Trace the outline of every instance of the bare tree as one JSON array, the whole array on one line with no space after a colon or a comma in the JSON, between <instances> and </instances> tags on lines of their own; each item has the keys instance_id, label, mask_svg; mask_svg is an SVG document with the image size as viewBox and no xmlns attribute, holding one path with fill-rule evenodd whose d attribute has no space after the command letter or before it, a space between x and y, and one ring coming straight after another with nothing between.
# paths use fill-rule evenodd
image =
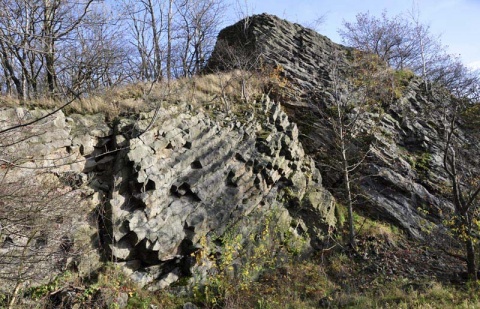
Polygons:
<instances>
[{"instance_id":1,"label":"bare tree","mask_svg":"<svg viewBox=\"0 0 480 309\"><path fill-rule=\"evenodd\" d=\"M153 65L154 70L153 81L159 81L163 78L162 61L162 50L160 46L161 42L160 37L163 31L163 24L162 20L164 15L163 11L164 11L163 3L156 1L155 4L157 4L159 11L158 15L154 6L154 2L151 0L147 0L143 1L140 1L144 6L149 16L152 38L154 54L153 60L154 66ZM156 19L160 19L158 23Z\"/></svg>"},{"instance_id":2,"label":"bare tree","mask_svg":"<svg viewBox=\"0 0 480 309\"><path fill-rule=\"evenodd\" d=\"M380 59L387 62L391 65L397 68L404 66L404 58L411 52L406 48L405 44L408 39L405 26L405 21L399 15L389 19L385 10L379 18L372 16L368 13L360 13L356 15L356 20L354 23L345 21L343 23L344 29L339 30L339 33L346 44L359 50L378 55Z\"/></svg>"},{"instance_id":3,"label":"bare tree","mask_svg":"<svg viewBox=\"0 0 480 309\"><path fill-rule=\"evenodd\" d=\"M401 15L389 17L385 10L380 18L372 16L368 13L363 13L357 14L355 22L348 22L344 21L344 29L339 30L339 33L342 37L344 43L362 51L375 54L395 69L410 69L431 83L435 83L444 78L450 68L453 57L446 52L446 47L441 44L440 38L431 34L429 26L421 23L419 10L414 8L408 14L408 18Z\"/></svg>"},{"instance_id":4,"label":"bare tree","mask_svg":"<svg viewBox=\"0 0 480 309\"><path fill-rule=\"evenodd\" d=\"M241 92L241 100L245 103L249 103L252 83L260 78L260 76L266 72L260 72L262 55L262 51L250 44L246 30L249 26L248 22L249 18L245 18L232 27L238 27L234 32L239 34L238 40L232 40L229 38L219 37L215 46L215 54L211 57L209 62L205 68L205 72L212 72L216 73L225 72L229 72L229 74L218 74L222 98L227 112L229 111L231 106L230 99L226 94L228 89L234 84L239 83Z\"/></svg>"},{"instance_id":5,"label":"bare tree","mask_svg":"<svg viewBox=\"0 0 480 309\"><path fill-rule=\"evenodd\" d=\"M315 31L320 33L323 25L324 25L327 19L327 13L323 13L325 14L319 15L312 20L308 21L307 22L305 25L306 27L311 29Z\"/></svg>"},{"instance_id":6,"label":"bare tree","mask_svg":"<svg viewBox=\"0 0 480 309\"><path fill-rule=\"evenodd\" d=\"M254 10L250 1L248 0L236 0L234 6L234 8L236 20L245 20L246 23L248 23L248 17L252 15L252 13Z\"/></svg>"},{"instance_id":7,"label":"bare tree","mask_svg":"<svg viewBox=\"0 0 480 309\"><path fill-rule=\"evenodd\" d=\"M45 67L47 86L50 94L54 94L56 89L57 83L55 61L57 53L56 52L56 46L58 41L67 36L82 23L85 17L88 13L92 5L95 0L65 1L59 0L43 0L43 21L42 30L43 52L45 63Z\"/></svg>"},{"instance_id":8,"label":"bare tree","mask_svg":"<svg viewBox=\"0 0 480 309\"><path fill-rule=\"evenodd\" d=\"M81 25L93 5L94 0L69 1L57 0L1 0L0 5L0 57L6 78L9 81L6 88L10 88L10 84L14 84L18 97L23 98L29 98L31 94L37 95L43 79L45 87L51 95L55 92L57 84L57 72L56 61L58 57L57 47L66 41L75 29Z\"/></svg>"},{"instance_id":9,"label":"bare tree","mask_svg":"<svg viewBox=\"0 0 480 309\"><path fill-rule=\"evenodd\" d=\"M165 47L166 43L164 38L165 30L168 25L168 19L172 16L166 14L172 14L171 9L171 3L169 2L167 7L165 7L165 2L157 0L144 0L136 2L122 1L122 8L131 36L131 42L137 51L137 56L132 59L136 63L140 70L140 74L139 79L143 81L151 81L156 82L161 80L164 74L163 70Z\"/></svg>"},{"instance_id":10,"label":"bare tree","mask_svg":"<svg viewBox=\"0 0 480 309\"><path fill-rule=\"evenodd\" d=\"M21 98L28 98L30 94L30 90L37 91L38 78L42 65L42 48L38 40L42 36L40 24L42 17L42 7L40 1L8 1L4 0L0 2L0 14L2 17L0 20L0 39L1 59L5 74L5 78L15 85L17 95ZM6 87L10 88L10 84Z\"/></svg>"},{"instance_id":11,"label":"bare tree","mask_svg":"<svg viewBox=\"0 0 480 309\"><path fill-rule=\"evenodd\" d=\"M147 25L144 21L146 17L146 13L132 4L123 9L126 11L128 27L130 30L131 36L130 43L133 45L137 52L137 56L130 57L132 65L130 71L137 72L135 79L143 81L150 80L152 75L149 60L151 56L151 49L147 33L148 32Z\"/></svg>"},{"instance_id":12,"label":"bare tree","mask_svg":"<svg viewBox=\"0 0 480 309\"><path fill-rule=\"evenodd\" d=\"M15 307L18 293L29 285L47 281L60 272L65 270L69 259L81 253L73 242L72 234L74 230L73 220L81 204L81 194L75 188L78 184L74 174L62 173L61 165L74 160L66 153L47 153L41 141L48 140L47 134L54 134L48 129L48 123L54 120L50 117L34 122L29 125L15 125L16 120L23 123L28 114L25 110L17 109L10 119L0 121L0 182L0 290L9 296L9 308Z\"/></svg>"},{"instance_id":13,"label":"bare tree","mask_svg":"<svg viewBox=\"0 0 480 309\"><path fill-rule=\"evenodd\" d=\"M58 87L72 87L76 90L87 91L113 85L125 78L135 81L146 81L157 82L166 77L168 81L175 77L186 77L199 73L205 65L205 60L212 51L218 28L221 23L223 0L145 0L134 2L122 1L122 24L109 17L110 13L100 14L102 5L93 0L0 0L0 57L2 89L9 93L16 93L18 97L26 99L43 94L58 94ZM124 42L120 42L120 29L128 28L128 36L123 35ZM132 52L131 45L136 52ZM130 45L124 43L128 40Z\"/></svg>"},{"instance_id":14,"label":"bare tree","mask_svg":"<svg viewBox=\"0 0 480 309\"><path fill-rule=\"evenodd\" d=\"M59 85L70 89L76 93L90 93L120 84L128 78L127 66L129 53L128 46L124 44L122 33L122 28L118 26L118 21L114 18L109 17L104 8L96 7L85 19L83 24L72 31L73 40L68 44L64 44L62 54L58 58L58 67Z\"/></svg>"},{"instance_id":15,"label":"bare tree","mask_svg":"<svg viewBox=\"0 0 480 309\"><path fill-rule=\"evenodd\" d=\"M176 2L178 18L176 25L177 37L178 37L177 48L179 55L179 60L181 67L181 71L179 75L185 77L197 74L202 70L206 63L207 58L213 50L218 29L221 22L222 16L223 5L221 0L180 0Z\"/></svg>"},{"instance_id":16,"label":"bare tree","mask_svg":"<svg viewBox=\"0 0 480 309\"><path fill-rule=\"evenodd\" d=\"M376 55L359 52L353 52L353 61L348 61L344 52L336 50L330 69L331 93L325 97L325 93L318 93L316 109L317 121L309 124L301 124L311 126L321 132L321 146L318 150L317 154L320 158L320 167L326 177L330 177L331 181L327 181L325 185L334 192L341 202L345 203L348 211L348 227L349 231L348 242L352 248L356 248L355 230L353 216L356 199L356 190L354 185L358 178L360 169L369 155L375 140L373 136L382 117L381 106L392 102L395 98L393 73Z\"/></svg>"},{"instance_id":17,"label":"bare tree","mask_svg":"<svg viewBox=\"0 0 480 309\"><path fill-rule=\"evenodd\" d=\"M425 28L420 21L420 11L418 8L418 4L416 4L409 13L411 19L413 23L413 27L415 34L418 39L418 43L419 49L421 69L422 76L425 82L426 91L428 91L427 71L426 54L426 44L425 40L429 37L427 36L428 32L428 28Z\"/></svg>"},{"instance_id":18,"label":"bare tree","mask_svg":"<svg viewBox=\"0 0 480 309\"><path fill-rule=\"evenodd\" d=\"M460 123L464 121L461 115L471 107L471 100L467 97L463 97L455 96L440 89L436 89L436 94L442 101L451 102L445 109L444 136L443 167L450 181L450 197L455 210L455 215L448 225L464 244L468 276L470 280L477 280L477 270L475 248L475 243L478 236L478 222L480 215L480 178L471 170L470 166L478 166L479 163L477 158L472 158L472 153L468 150L468 139L475 141L479 137L479 133L478 127L469 132L470 136L466 138L460 134ZM475 119L480 119L480 115L476 109Z\"/></svg>"},{"instance_id":19,"label":"bare tree","mask_svg":"<svg viewBox=\"0 0 480 309\"><path fill-rule=\"evenodd\" d=\"M173 0L169 0L168 3L167 27L167 55L166 62L167 80L169 83L172 78L172 52L173 30L173 9L174 5Z\"/></svg>"}]
</instances>

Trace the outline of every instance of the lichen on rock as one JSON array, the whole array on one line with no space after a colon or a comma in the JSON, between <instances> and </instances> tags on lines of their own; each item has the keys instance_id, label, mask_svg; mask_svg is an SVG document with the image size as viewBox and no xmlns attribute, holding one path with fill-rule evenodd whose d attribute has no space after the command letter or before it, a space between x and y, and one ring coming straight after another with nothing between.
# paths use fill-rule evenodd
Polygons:
<instances>
[{"instance_id":1,"label":"lichen on rock","mask_svg":"<svg viewBox=\"0 0 480 309\"><path fill-rule=\"evenodd\" d=\"M274 213L282 214L283 221L306 221L300 214L307 211L311 222L302 223L307 229L302 237L312 240L320 238L328 232L328 226L336 224L331 216L333 200L330 194L321 188L321 179L311 159L306 156L298 140L296 125L289 122L279 105L264 97L262 101L253 104L259 106L265 120L259 125L237 122L241 125L231 126L209 119L202 112L194 115L186 112L179 113L176 106L160 110L160 115L150 131L129 140L129 147L119 157L112 175L117 185L113 188L110 201L112 217L112 254L117 260L127 262L137 260L136 268L132 270L133 276L141 276L144 284L153 282L179 266L184 275L192 275L189 266L191 256L200 249L213 252L215 248L203 248L199 241L206 237L211 245L227 231L240 233L246 242L259 226L245 226L246 222L256 222ZM308 203L301 203L293 207L286 203L279 202L278 191L291 186L300 201L308 193ZM293 229L287 224L283 224L286 230ZM151 118L146 116L145 121Z\"/></svg>"}]
</instances>

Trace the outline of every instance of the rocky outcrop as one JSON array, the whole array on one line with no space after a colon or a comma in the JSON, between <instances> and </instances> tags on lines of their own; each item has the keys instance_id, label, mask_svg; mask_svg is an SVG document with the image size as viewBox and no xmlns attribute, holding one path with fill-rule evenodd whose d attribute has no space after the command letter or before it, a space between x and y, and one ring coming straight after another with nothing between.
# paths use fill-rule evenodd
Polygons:
<instances>
[{"instance_id":1,"label":"rocky outcrop","mask_svg":"<svg viewBox=\"0 0 480 309\"><path fill-rule=\"evenodd\" d=\"M392 221L400 226L416 239L421 239L441 222L442 214L453 212L452 204L444 196L449 183L443 169L442 156L443 119L439 107L446 104L425 92L425 86L419 78L411 77L406 83L397 99L389 104L382 104L383 112L381 122L375 130L374 142L365 168L361 171L362 181L358 183L363 200L357 209L369 212L372 217ZM349 59L353 50L334 43L327 38L311 30L271 15L263 14L250 17L222 30L218 37L219 42L208 65L212 72L221 68L226 56L221 52L227 46L241 54L256 54L262 66L256 69L262 69L266 66L281 67L282 77L290 82L288 89L283 89L282 97L285 109L290 118L299 125L301 140L305 146L306 152L314 157L318 166L322 166L325 155L315 156L322 150L328 152L325 141L328 137L329 128L319 120L324 116L319 110L324 109L333 98L332 84L334 67L338 75L349 66ZM341 177L324 169L323 174L326 187L334 189L341 181ZM365 117L364 130L374 131L369 121L370 117Z\"/></svg>"},{"instance_id":2,"label":"rocky outcrop","mask_svg":"<svg viewBox=\"0 0 480 309\"><path fill-rule=\"evenodd\" d=\"M304 106L314 93L327 93L332 79L330 75L332 63L338 62L340 66L346 65L344 52L350 50L346 47L338 44L312 30L295 23L292 23L269 14L253 15L226 28L219 33L216 47L207 65L207 70L214 71L233 68L224 63L238 58L253 62L243 67L265 70L265 66L281 68L282 75L290 81L290 90L295 90L283 98L282 105ZM231 56L231 50L235 50L236 56ZM227 47L231 47L226 53Z\"/></svg>"},{"instance_id":3,"label":"rocky outcrop","mask_svg":"<svg viewBox=\"0 0 480 309\"><path fill-rule=\"evenodd\" d=\"M182 278L189 278L191 284L201 283L227 260L229 276L235 280L247 273L255 277L254 268L265 254L275 261L285 261L287 254L303 255L322 247L324 238L335 226L335 200L322 184L334 189L343 180L336 174L324 169L321 176L317 168L329 154L325 141L330 137L319 109L327 107L332 99L333 65L341 72L349 65L350 50L310 30L269 15L264 14L251 17L219 33L219 42L208 65L209 70L239 68L227 63L221 48L227 47L248 56L243 60L276 68L289 83L280 97L286 101L281 106L265 96L243 108L229 110L228 114L214 109L204 109L184 103L151 102L160 105L154 111L118 118L109 124L103 115L72 115L20 108L3 108L0 112L0 210L14 212L29 205L39 205L35 216L23 216L37 225L30 235L18 237L21 227L6 221L7 215L0 216L0 256L3 261L18 255L14 248L36 247L28 252L42 252L62 262L56 264L30 259L28 271L41 266L41 271L35 273L37 278L48 279L70 266L85 275L99 265L102 258L114 261L140 284L154 290L168 286ZM374 217L395 222L416 239L422 239L435 228L441 228L443 214L453 211L444 191L449 182L442 168L442 113L437 107L442 102L425 92L421 80L412 76L406 82L394 103L382 105L382 116L369 114L362 118L364 131L373 131L370 154L355 185L362 198L358 208ZM0 272L2 278L18 273L18 263L12 258ZM11 289L25 278L12 277L9 284L0 289ZM478 156L471 156L468 166L479 167ZM459 130L458 139L468 143L468 134ZM27 200L22 192L32 192L37 199ZM372 130L374 116L381 121ZM7 131L3 129L19 124L17 128Z\"/></svg>"},{"instance_id":4,"label":"rocky outcrop","mask_svg":"<svg viewBox=\"0 0 480 309\"><path fill-rule=\"evenodd\" d=\"M82 135L84 142L76 142L75 119L66 116L61 112L49 115L49 111L34 109L19 108L0 108L0 258L2 265L0 272L0 292L11 292L18 288L24 288L24 283L37 284L46 283L60 273L71 267L75 268L81 275L86 275L100 265L100 256L96 245L98 241L95 214L99 194L85 186L89 177L83 173L85 158L79 150L84 144L98 144L93 130L90 135Z\"/></svg>"},{"instance_id":5,"label":"rocky outcrop","mask_svg":"<svg viewBox=\"0 0 480 309\"><path fill-rule=\"evenodd\" d=\"M44 233L51 244L54 238L67 239L78 248L75 259L71 258L61 266L49 268L52 276L66 267L76 267L83 273L93 270L103 257L118 262L140 285L147 285L152 289L162 288L185 276L203 281L215 267L215 262L224 252L223 244L230 238L242 252L230 253L235 256L233 262L239 267L248 261L248 252L252 252L260 240L269 244L271 258L282 254L282 248L294 248L298 254L308 254L312 249L321 246L321 240L335 224L335 203L333 197L321 185L321 177L311 158L306 156L298 138L298 130L278 105L265 97L259 102L253 103L249 112L237 115L213 114L193 110L186 104L176 104L131 118L121 118L107 125L102 115L65 115L59 111L28 127L11 130L10 143L2 144L2 161L9 162L16 160L16 166L8 166L8 175L38 180L37 173L26 170L31 167L54 178L55 186L78 198L67 201L75 210L58 203L50 206L50 214L69 214L69 220L59 221L55 235ZM17 123L16 118L24 123L46 115L46 111L18 108L0 110L1 128L7 128ZM18 242L2 229L2 241ZM7 257L12 251L6 247L0 253Z\"/></svg>"},{"instance_id":6,"label":"rocky outcrop","mask_svg":"<svg viewBox=\"0 0 480 309\"><path fill-rule=\"evenodd\" d=\"M387 113L380 123L380 130L375 136L377 142L373 150L373 155L364 173L371 175L359 184L366 195L374 209L381 209L385 214L386 219L391 219L397 222L415 238L422 239L427 234L441 227L443 215L454 211L453 206L449 200L444 194L448 190L449 180L443 168L443 119L440 111L435 109L442 103L429 101L422 94L423 83L419 80L415 79L410 82L402 98L389 108Z\"/></svg>"},{"instance_id":7,"label":"rocky outcrop","mask_svg":"<svg viewBox=\"0 0 480 309\"><path fill-rule=\"evenodd\" d=\"M257 222L272 215L284 225L284 232L311 238L311 244L316 247L328 228L334 225L334 202L330 194L321 187L321 177L312 160L306 156L298 140L298 130L295 124L290 123L278 105L266 99L256 104L256 112L246 115L248 121L241 121L235 116L224 118L220 121L212 119L202 112L196 114L178 113L179 108L161 109L152 129L135 138L127 138L128 147L116 160L113 174L114 184L110 201L112 217L112 255L131 269L132 275L144 284L163 279L155 285L160 287L172 281L172 276L190 275L195 264L191 257L201 250L207 250L201 243L202 238L212 244L227 232L232 233L232 229L246 240L252 235L258 234L261 224L248 226L247 221ZM144 119L132 124L134 132L143 132L152 118L152 114L144 114ZM129 123L119 125L119 133L132 130Z\"/></svg>"}]
</instances>

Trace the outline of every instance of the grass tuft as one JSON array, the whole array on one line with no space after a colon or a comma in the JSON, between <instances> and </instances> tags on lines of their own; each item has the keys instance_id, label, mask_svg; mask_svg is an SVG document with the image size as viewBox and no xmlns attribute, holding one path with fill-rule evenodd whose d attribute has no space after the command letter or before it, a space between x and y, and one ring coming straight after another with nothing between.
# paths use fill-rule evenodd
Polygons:
<instances>
[{"instance_id":1,"label":"grass tuft","mask_svg":"<svg viewBox=\"0 0 480 309\"><path fill-rule=\"evenodd\" d=\"M197 109L209 109L213 108L234 110L237 103L257 97L261 94L266 81L258 75L237 70L231 72L212 74L180 79L168 82L164 81L156 83L141 83L118 86L100 93L93 93L81 96L81 99L73 101L65 110L66 113L94 114L101 113L112 119L120 115L149 111L162 102L167 104L186 103ZM46 97L38 98L22 101L10 96L2 96L0 100L0 107L16 107L21 106L29 108L54 109L64 104L69 99L56 100ZM240 96L244 93L245 97Z\"/></svg>"}]
</instances>

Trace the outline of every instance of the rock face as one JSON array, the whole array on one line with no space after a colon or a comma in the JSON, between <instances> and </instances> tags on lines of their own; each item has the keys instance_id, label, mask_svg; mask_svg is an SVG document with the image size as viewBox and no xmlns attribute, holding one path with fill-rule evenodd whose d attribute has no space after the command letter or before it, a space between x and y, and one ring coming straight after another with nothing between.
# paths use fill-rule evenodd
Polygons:
<instances>
[{"instance_id":1,"label":"rock face","mask_svg":"<svg viewBox=\"0 0 480 309\"><path fill-rule=\"evenodd\" d=\"M335 224L333 198L320 185L321 177L312 160L306 156L298 140L298 130L295 124L290 123L278 105L266 99L258 104L257 115L246 122L240 122L234 115L217 122L203 114L178 113L178 108L162 109L152 129L137 137L128 139L128 149L118 156L113 173L114 183L110 202L112 217L112 255L130 268L137 279L146 284L160 278L168 282L170 274L191 275L191 256L200 250L207 250L200 243L205 237L209 244L233 229L245 239L259 232L259 225L248 226L244 220L258 222L272 214L285 225L286 230L303 236L307 231L313 246L317 246L326 229ZM145 119L134 124L134 131L142 132L148 125L152 115L145 115ZM287 188L293 195L293 200L283 197ZM120 125L119 132L129 131L132 127ZM295 220L298 229L289 228Z\"/></svg>"},{"instance_id":2,"label":"rock face","mask_svg":"<svg viewBox=\"0 0 480 309\"><path fill-rule=\"evenodd\" d=\"M81 275L89 274L91 270L100 265L100 256L95 249L97 234L95 215L97 193L85 186L88 176L82 173L86 161L79 151L81 144L75 140L76 133L73 118L67 118L61 111L49 116L46 110L30 110L23 108L0 109L0 258L2 265L0 272L0 292L12 292L17 284L20 288L25 281L36 284L46 283L59 273L70 267L76 268ZM98 144L96 137L89 135L82 135L85 143ZM8 131L15 125L20 126Z\"/></svg>"},{"instance_id":3,"label":"rock face","mask_svg":"<svg viewBox=\"0 0 480 309\"><path fill-rule=\"evenodd\" d=\"M359 209L366 210L375 218L380 218L394 222L403 228L414 238L421 239L440 223L443 214L453 211L453 205L444 197L445 189L449 183L442 166L443 120L440 107L446 104L424 92L425 86L419 78L410 78L405 86L401 96L390 105L385 104L383 114L367 165L361 172L363 180L357 184L360 188L360 193L366 198ZM339 71L349 66L347 59L352 50L337 44L311 30L270 15L263 14L250 17L222 30L218 37L219 41L209 63L209 69L215 71L223 68L226 57L224 52L226 46L240 54L257 55L263 68L267 65L282 68L282 76L290 82L289 93L284 93L282 102L289 117L298 124L306 152L314 157L318 166L322 166L323 157L315 155L319 149L325 149L325 139L328 134L328 128L318 120L323 116L318 111L326 106L333 96L332 86L334 67ZM327 188L337 186L341 176L322 171L324 182ZM366 121L364 125L365 130L372 129L371 124ZM471 168L478 168L478 163L472 163Z\"/></svg>"},{"instance_id":4,"label":"rock face","mask_svg":"<svg viewBox=\"0 0 480 309\"><path fill-rule=\"evenodd\" d=\"M330 71L333 63L340 56L341 65L346 65L342 55L338 55L336 51L344 51L349 49L338 44L312 30L268 14L263 14L250 17L224 29L219 33L216 47L207 65L208 70L215 71L232 68L224 63L236 58L229 55L230 49L227 53L223 51L229 47L240 55L246 55L245 61L253 59L253 63L246 67L252 67L265 64L281 68L282 74L292 82L291 86L295 91L284 104L301 106L307 103L312 94L317 93L327 92L331 80Z\"/></svg>"},{"instance_id":5,"label":"rock face","mask_svg":"<svg viewBox=\"0 0 480 309\"><path fill-rule=\"evenodd\" d=\"M404 95L394 105L390 106L380 124L380 130L375 136L377 142L373 150L373 155L369 162L368 168L363 172L373 176L364 179L360 184L362 190L370 200L372 208L380 210L380 215L397 222L415 238L421 239L430 232L441 227L443 215L454 211L452 203L444 196L445 190L449 184L448 178L443 168L443 122L441 113L435 108L441 106L441 102L428 101L422 93L423 83L415 79L410 82Z\"/></svg>"},{"instance_id":6,"label":"rock face","mask_svg":"<svg viewBox=\"0 0 480 309\"><path fill-rule=\"evenodd\" d=\"M25 130L13 130L9 138L13 143L3 144L0 160L15 161L25 169L8 168L8 175L38 179L35 172L25 172L26 168L33 167L54 178L56 183L69 182L61 187L67 192L78 197L67 202L77 209L63 208L64 212L76 214L71 219L60 222L55 229L66 233L44 233L51 243L55 237L66 237L77 247L93 246L97 255L64 262L64 266L51 269L51 275L73 264L82 271L100 261L99 252L121 265L138 282L153 289L163 288L185 276L193 277L197 280L204 280L215 267L215 258L206 258L225 254L223 246L228 240L243 252L228 253L235 256L232 262L239 267L248 261L248 252L256 252L253 248L260 240L269 244L269 256L281 255L282 248L291 248L300 254L306 254L321 245L321 240L335 224L335 200L321 185L321 177L311 158L307 156L298 140L298 130L278 105L265 98L253 104L250 112L240 115L210 115L200 111L191 111L187 104L174 105L138 115L134 118L122 118L108 125L101 115L71 115L67 117L60 111ZM16 124L17 114L28 113L28 117L22 116L22 122L45 115L46 111L29 111L19 108L0 110L1 129ZM2 230L2 241L18 244L18 240ZM13 252L4 246L0 254L3 258ZM50 213L62 213L60 202ZM25 143L14 144L25 137Z\"/></svg>"},{"instance_id":7,"label":"rock face","mask_svg":"<svg viewBox=\"0 0 480 309\"><path fill-rule=\"evenodd\" d=\"M223 30L208 66L210 70L238 68L221 51L226 46L246 55L245 60L282 69L282 77L289 81L288 91L281 95L286 101L280 106L265 96L238 112L232 111L228 114L209 109L196 109L186 103L171 103L154 111L116 119L108 124L102 115L64 115L61 111L48 116L48 111L8 108L0 109L0 260L9 266L0 268L1 290L12 290L18 282L40 282L71 266L86 274L100 264L102 258L113 260L142 285L154 290L168 286L187 276L192 284L201 283L227 261L230 279L236 280L248 273L255 277L255 264L262 263L261 257L267 255L278 261L285 260L285 250L301 256L322 247L322 242L329 231L335 228L335 199L321 184L333 188L342 179L337 174L317 169L326 155L316 155L325 145L329 130L320 120L319 108L327 106L332 97L332 63L341 69L348 67L348 49L310 30L266 14L251 17ZM441 229L442 214L453 211L444 191L449 184L442 167L442 113L437 107L443 102L426 94L424 86L418 78L409 78L395 102L385 105L360 181L354 183L363 197L362 209L373 217L393 221L415 238L422 239L435 228ZM30 249L22 252L44 252L48 258L38 263L35 255L30 254L24 278L19 276L18 252L15 248ZM10 220L10 215L26 209L23 226ZM373 113L363 118L364 130L371 130ZM479 167L479 156L472 155L466 167ZM458 137L467 144L469 135L459 130ZM31 234L17 237L26 223ZM24 192L33 193L34 199L27 199ZM22 125L12 130L4 130L18 124ZM60 263L49 263L51 256ZM45 116L40 122L27 123Z\"/></svg>"}]
</instances>

